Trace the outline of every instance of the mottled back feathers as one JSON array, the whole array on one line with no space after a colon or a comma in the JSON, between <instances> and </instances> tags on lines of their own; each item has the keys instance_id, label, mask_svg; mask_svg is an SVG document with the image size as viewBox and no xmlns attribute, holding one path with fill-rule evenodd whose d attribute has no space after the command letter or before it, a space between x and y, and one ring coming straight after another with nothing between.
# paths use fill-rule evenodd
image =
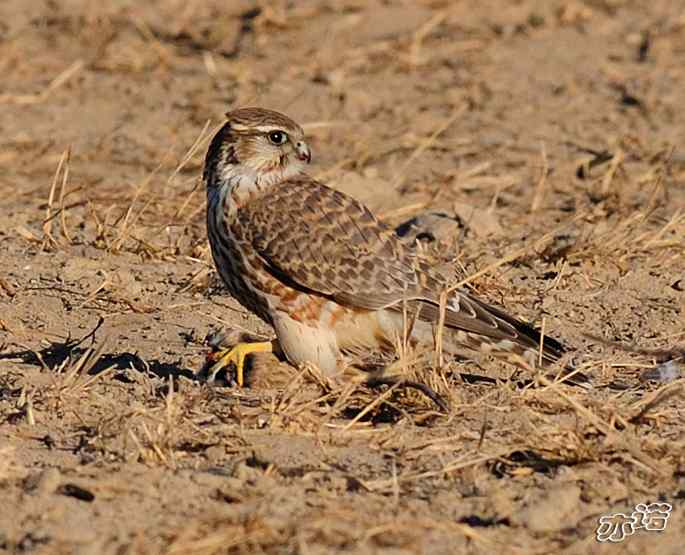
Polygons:
<instances>
[{"instance_id":1,"label":"mottled back feathers","mask_svg":"<svg viewBox=\"0 0 685 555\"><path fill-rule=\"evenodd\" d=\"M207 154L204 176L208 191L208 229L215 262L235 298L283 332L289 320L298 336L278 338L290 345L291 357L305 348L301 338L309 334L311 341L311 361L324 349L338 349L335 328L336 314L359 315L359 322L375 321L389 342L387 322L398 322L398 311L408 310L423 323L435 324L441 320L440 299L449 285L441 274L358 201L320 183L304 173L304 163L311 159L302 128L284 114L258 108L246 108L227 113L228 121L212 140ZM448 293L443 321L454 343L507 357L524 355L528 362L537 358L541 335L529 325L461 290ZM549 363L560 358L564 350L560 343L545 337L542 358ZM333 344L317 345L313 338L326 335ZM279 142L271 133L287 133L287 141ZM349 343L350 326L340 324ZM360 336L374 337L376 332L360 331ZM423 337L430 326L423 325Z\"/></svg>"},{"instance_id":2,"label":"mottled back feathers","mask_svg":"<svg viewBox=\"0 0 685 555\"><path fill-rule=\"evenodd\" d=\"M421 259L412 248L402 243L392 230L377 220L367 208L354 199L319 183L306 175L302 175L258 198L244 208L232 226L232 230L240 239L248 241L258 253L269 272L296 288L328 297L343 305L369 310L391 309L402 310L405 302L425 321L438 321L440 296L448 284ZM540 334L528 325L462 291L454 291L448 298L444 325L499 340L517 341L532 349L538 348ZM564 350L559 343L545 339L545 359L556 360Z\"/></svg>"}]
</instances>

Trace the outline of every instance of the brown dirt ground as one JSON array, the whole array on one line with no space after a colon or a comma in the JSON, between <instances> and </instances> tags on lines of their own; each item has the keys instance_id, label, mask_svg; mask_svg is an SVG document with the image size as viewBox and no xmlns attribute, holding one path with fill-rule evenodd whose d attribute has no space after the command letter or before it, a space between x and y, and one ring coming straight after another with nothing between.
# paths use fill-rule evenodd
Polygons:
<instances>
[{"instance_id":1,"label":"brown dirt ground","mask_svg":"<svg viewBox=\"0 0 685 555\"><path fill-rule=\"evenodd\" d=\"M678 147L685 142L685 4L668 0L411 1L317 0L286 2L167 0L154 3L34 0L3 0L0 14L0 553L156 554L283 553L681 553L685 526L685 440L682 378L668 384L640 380L643 371L675 355L685 339L685 157ZM447 416L416 392L327 384L312 369L295 370L269 356L255 360L250 386L242 391L193 379L206 354L205 335L215 327L270 333L221 290L208 256L199 176L207 139L227 108L257 104L284 111L306 125L315 156L314 173L366 201L393 225L428 211L459 219L429 247L462 276L490 268L469 283L476 291L561 338L575 350L596 384L591 390L540 383L530 388L495 361L455 362L435 369L430 352L398 366L436 388L451 404ZM674 505L665 533L639 531L615 546L595 540L598 517L658 499ZM489 382L466 380L466 373L504 378ZM604 151L610 160L586 165Z\"/></svg>"}]
</instances>

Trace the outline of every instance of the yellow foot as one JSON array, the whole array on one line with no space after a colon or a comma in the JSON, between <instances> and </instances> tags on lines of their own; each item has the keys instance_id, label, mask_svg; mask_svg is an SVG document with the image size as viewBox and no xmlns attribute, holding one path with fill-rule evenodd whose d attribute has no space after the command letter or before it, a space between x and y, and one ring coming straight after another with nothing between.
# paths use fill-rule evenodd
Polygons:
<instances>
[{"instance_id":1,"label":"yellow foot","mask_svg":"<svg viewBox=\"0 0 685 555\"><path fill-rule=\"evenodd\" d=\"M264 342L244 343L242 342L230 348L217 351L208 355L208 359L215 363L208 369L208 381L213 381L219 371L226 367L232 362L236 368L236 381L241 388L244 383L244 366L245 358L248 354L258 352L272 352L272 342Z\"/></svg>"}]
</instances>

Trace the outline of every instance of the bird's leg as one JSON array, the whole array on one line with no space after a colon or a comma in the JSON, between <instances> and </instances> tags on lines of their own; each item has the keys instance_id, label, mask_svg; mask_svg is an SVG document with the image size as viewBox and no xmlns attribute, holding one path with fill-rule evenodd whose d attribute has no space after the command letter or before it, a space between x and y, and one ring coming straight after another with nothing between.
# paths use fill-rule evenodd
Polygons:
<instances>
[{"instance_id":1,"label":"bird's leg","mask_svg":"<svg viewBox=\"0 0 685 555\"><path fill-rule=\"evenodd\" d=\"M366 381L366 385L373 388L382 385L392 385L399 384L399 387L404 387L418 390L431 400L445 413L449 412L448 405L440 395L427 385L418 382L407 380L397 376L387 376L378 375L369 377Z\"/></svg>"},{"instance_id":2,"label":"bird's leg","mask_svg":"<svg viewBox=\"0 0 685 555\"><path fill-rule=\"evenodd\" d=\"M245 359L248 354L260 352L273 352L273 346L271 341L265 342L241 342L229 348L221 349L207 355L208 360L214 364L207 370L208 376L208 381L213 381L219 371L226 367L232 362L236 368L236 382L241 388L244 383L244 367Z\"/></svg>"}]
</instances>

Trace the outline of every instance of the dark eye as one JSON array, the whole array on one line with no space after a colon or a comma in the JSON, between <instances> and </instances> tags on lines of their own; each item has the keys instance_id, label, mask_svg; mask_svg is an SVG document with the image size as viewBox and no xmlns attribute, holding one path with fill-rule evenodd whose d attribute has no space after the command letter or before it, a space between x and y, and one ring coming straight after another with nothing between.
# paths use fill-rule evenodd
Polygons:
<instances>
[{"instance_id":1,"label":"dark eye","mask_svg":"<svg viewBox=\"0 0 685 555\"><path fill-rule=\"evenodd\" d=\"M273 131L268 134L269 139L273 144L280 145L285 143L288 139L287 134L281 131Z\"/></svg>"}]
</instances>

